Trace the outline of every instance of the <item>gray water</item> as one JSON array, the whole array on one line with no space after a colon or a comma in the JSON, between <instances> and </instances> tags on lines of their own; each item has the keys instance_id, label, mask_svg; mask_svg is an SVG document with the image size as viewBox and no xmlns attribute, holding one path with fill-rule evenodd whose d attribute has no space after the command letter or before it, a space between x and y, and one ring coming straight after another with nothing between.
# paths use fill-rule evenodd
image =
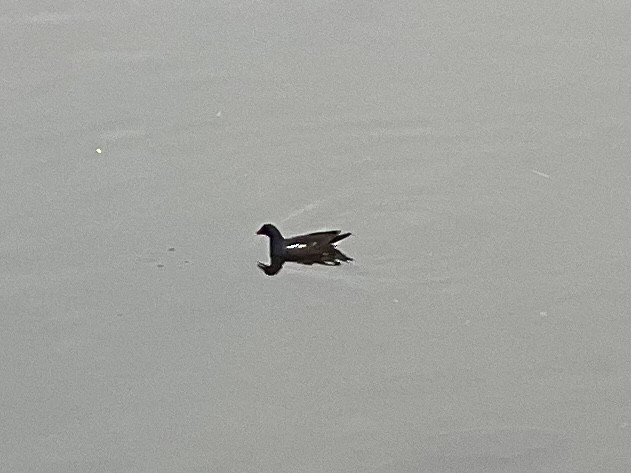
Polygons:
<instances>
[{"instance_id":1,"label":"gray water","mask_svg":"<svg viewBox=\"0 0 631 473\"><path fill-rule=\"evenodd\" d=\"M107 4L39 1L4 5L0 12L0 471L17 472L630 472L631 274L631 191L630 10L627 2L341 2L313 1L191 2L179 5L158 1ZM354 233L339 246L357 261L333 268L287 265L279 275L267 278L255 265L267 259L267 240L253 234L263 222L275 222L286 235L335 228Z\"/></svg>"}]
</instances>

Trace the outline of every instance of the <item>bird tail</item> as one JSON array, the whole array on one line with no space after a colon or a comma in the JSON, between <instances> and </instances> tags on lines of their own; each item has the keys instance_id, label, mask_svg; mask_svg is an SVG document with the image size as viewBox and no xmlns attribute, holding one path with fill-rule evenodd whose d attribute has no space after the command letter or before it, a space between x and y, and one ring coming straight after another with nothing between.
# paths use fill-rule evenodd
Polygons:
<instances>
[{"instance_id":1,"label":"bird tail","mask_svg":"<svg viewBox=\"0 0 631 473\"><path fill-rule=\"evenodd\" d=\"M330 243L332 244L340 241L352 235L350 234L352 233L344 233L339 235L338 235L333 238Z\"/></svg>"},{"instance_id":2,"label":"bird tail","mask_svg":"<svg viewBox=\"0 0 631 473\"><path fill-rule=\"evenodd\" d=\"M346 255L336 248L335 247L334 259L338 261L347 262L353 261L353 258L350 257ZM350 233L346 235L350 235Z\"/></svg>"}]
</instances>

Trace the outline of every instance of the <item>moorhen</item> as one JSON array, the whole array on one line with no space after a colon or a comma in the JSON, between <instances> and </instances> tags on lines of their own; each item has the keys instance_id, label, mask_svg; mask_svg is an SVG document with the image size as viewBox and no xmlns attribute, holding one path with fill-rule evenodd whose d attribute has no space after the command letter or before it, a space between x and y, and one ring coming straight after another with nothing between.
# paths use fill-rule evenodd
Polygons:
<instances>
[{"instance_id":1,"label":"moorhen","mask_svg":"<svg viewBox=\"0 0 631 473\"><path fill-rule=\"evenodd\" d=\"M317 232L288 238L284 238L278 229L270 223L264 225L257 231L257 235L264 235L270 238L270 256L271 262L269 266L259 262L257 266L270 276L279 272L285 262L294 262L307 265L319 264L331 266L335 266L354 260L336 248L335 244L351 235L351 233L342 233L338 230Z\"/></svg>"}]
</instances>

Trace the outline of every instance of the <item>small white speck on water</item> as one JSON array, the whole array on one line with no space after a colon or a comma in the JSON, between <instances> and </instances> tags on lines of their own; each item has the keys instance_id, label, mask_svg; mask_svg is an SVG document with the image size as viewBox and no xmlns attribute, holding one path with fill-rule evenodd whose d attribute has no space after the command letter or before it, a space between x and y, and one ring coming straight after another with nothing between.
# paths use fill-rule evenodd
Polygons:
<instances>
[{"instance_id":1,"label":"small white speck on water","mask_svg":"<svg viewBox=\"0 0 631 473\"><path fill-rule=\"evenodd\" d=\"M539 313L540 317L547 317L548 315L547 311L542 311Z\"/></svg>"},{"instance_id":2,"label":"small white speck on water","mask_svg":"<svg viewBox=\"0 0 631 473\"><path fill-rule=\"evenodd\" d=\"M531 169L530 171L535 174L539 176L543 177L547 179L550 179L550 175L544 173L536 170L535 169Z\"/></svg>"},{"instance_id":3,"label":"small white speck on water","mask_svg":"<svg viewBox=\"0 0 631 473\"><path fill-rule=\"evenodd\" d=\"M216 113L216 117L219 118L222 116L222 112L221 110Z\"/></svg>"},{"instance_id":4,"label":"small white speck on water","mask_svg":"<svg viewBox=\"0 0 631 473\"><path fill-rule=\"evenodd\" d=\"M102 153L102 149L100 148L96 148L96 152L97 154L101 154Z\"/></svg>"},{"instance_id":5,"label":"small white speck on water","mask_svg":"<svg viewBox=\"0 0 631 473\"><path fill-rule=\"evenodd\" d=\"M471 324L471 320L470 319L466 319L468 320L465 320L464 324L465 326L469 326Z\"/></svg>"},{"instance_id":6,"label":"small white speck on water","mask_svg":"<svg viewBox=\"0 0 631 473\"><path fill-rule=\"evenodd\" d=\"M395 303L398 303L400 301L396 298L395 297L392 301Z\"/></svg>"}]
</instances>

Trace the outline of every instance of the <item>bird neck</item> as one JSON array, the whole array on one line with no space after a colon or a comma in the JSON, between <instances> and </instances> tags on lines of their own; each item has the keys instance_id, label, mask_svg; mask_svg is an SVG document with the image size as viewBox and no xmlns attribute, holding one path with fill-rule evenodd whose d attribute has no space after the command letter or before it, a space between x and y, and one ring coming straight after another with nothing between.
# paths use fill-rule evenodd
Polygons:
<instances>
[{"instance_id":1,"label":"bird neck","mask_svg":"<svg viewBox=\"0 0 631 473\"><path fill-rule=\"evenodd\" d=\"M285 252L284 240L281 235L277 236L270 237L270 252L271 256L283 256Z\"/></svg>"},{"instance_id":2,"label":"bird neck","mask_svg":"<svg viewBox=\"0 0 631 473\"><path fill-rule=\"evenodd\" d=\"M270 254L273 256L280 256L284 255L284 239L282 235L278 229L272 226L269 231L268 236L270 240Z\"/></svg>"}]
</instances>

